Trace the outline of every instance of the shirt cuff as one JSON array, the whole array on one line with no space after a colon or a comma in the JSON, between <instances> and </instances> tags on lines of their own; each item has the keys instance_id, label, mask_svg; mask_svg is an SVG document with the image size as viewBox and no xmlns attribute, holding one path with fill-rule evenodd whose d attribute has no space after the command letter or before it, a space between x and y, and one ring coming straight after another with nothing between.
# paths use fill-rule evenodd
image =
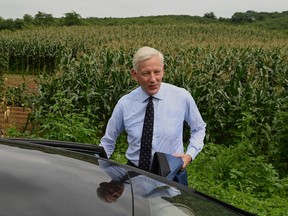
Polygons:
<instances>
[{"instance_id":1,"label":"shirt cuff","mask_svg":"<svg viewBox=\"0 0 288 216\"><path fill-rule=\"evenodd\" d=\"M194 160L198 153L193 147L189 149L188 149L186 153L186 154L190 155L192 159L190 163Z\"/></svg>"}]
</instances>

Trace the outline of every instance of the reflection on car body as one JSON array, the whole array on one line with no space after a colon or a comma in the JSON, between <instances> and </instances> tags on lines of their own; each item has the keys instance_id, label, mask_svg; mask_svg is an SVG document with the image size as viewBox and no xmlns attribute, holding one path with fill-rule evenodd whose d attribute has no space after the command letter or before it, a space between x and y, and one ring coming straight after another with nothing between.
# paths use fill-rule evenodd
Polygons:
<instances>
[{"instance_id":1,"label":"reflection on car body","mask_svg":"<svg viewBox=\"0 0 288 216\"><path fill-rule=\"evenodd\" d=\"M37 216L48 215L70 216L75 215L149 215L244 215L250 215L249 213L204 195L185 186L133 167L119 164L109 160L95 157L98 149L94 146L76 143L68 143L56 141L18 140L1 138L0 143L0 215L33 215ZM118 183L122 186L112 201L103 197L103 182L108 187L110 182Z\"/></svg>"},{"instance_id":2,"label":"reflection on car body","mask_svg":"<svg viewBox=\"0 0 288 216\"><path fill-rule=\"evenodd\" d=\"M168 185L148 177L132 171L128 171L120 166L117 166L108 161L99 161L100 166L111 178L111 182L101 182L97 191L98 197L102 200L108 203L115 202L120 199L122 194L125 189L132 190L135 199L137 199L139 203L147 202L149 204L151 215L165 215L169 216L182 215L188 215L176 206L165 200L164 197L173 197L181 194L180 190L174 187L168 186Z\"/></svg>"}]
</instances>

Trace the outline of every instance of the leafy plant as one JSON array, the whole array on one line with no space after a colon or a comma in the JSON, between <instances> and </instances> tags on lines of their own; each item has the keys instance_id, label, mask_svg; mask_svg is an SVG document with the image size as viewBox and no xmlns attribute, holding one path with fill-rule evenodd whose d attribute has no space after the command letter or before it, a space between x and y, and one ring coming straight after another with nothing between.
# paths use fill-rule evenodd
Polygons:
<instances>
[{"instance_id":1,"label":"leafy plant","mask_svg":"<svg viewBox=\"0 0 288 216\"><path fill-rule=\"evenodd\" d=\"M74 113L67 113L61 116L59 114L49 113L47 117L41 121L39 121L40 126L36 129L35 133L39 137L50 140L57 140L77 142L84 143L95 144L99 144L99 137L97 133L99 131L96 124L93 128L89 119L78 114Z\"/></svg>"},{"instance_id":2,"label":"leafy plant","mask_svg":"<svg viewBox=\"0 0 288 216\"><path fill-rule=\"evenodd\" d=\"M226 147L213 144L207 144L202 152L188 168L190 187L203 192L224 201L260 215L282 215L278 213L287 211L287 206L283 203L287 202L287 178L280 179L275 168L271 164L267 164L262 156L255 155L254 146L248 141L237 144L239 145L233 146ZM279 200L278 204L270 201L274 199ZM274 211L273 208L277 206L278 209Z\"/></svg>"},{"instance_id":3,"label":"leafy plant","mask_svg":"<svg viewBox=\"0 0 288 216\"><path fill-rule=\"evenodd\" d=\"M30 98L26 95L25 86L9 90L6 97L11 103L30 106L33 110L30 121L35 125L29 136L97 144L104 133L106 124L118 99L138 85L129 77L133 55L136 49L145 45L156 47L165 54L165 81L186 89L192 94L207 125L206 144L203 150L188 168L190 186L229 203L260 215L285 215L287 211L287 92L288 94L287 36L284 32L262 30L245 26L230 26L219 22L202 24L186 22L189 17L184 17L186 21L180 25L146 25L115 25L114 20L108 20L111 25L103 25L79 27L53 27L0 33L0 71L35 73L39 74L39 93ZM125 154L127 143L125 133L118 140L112 159L126 164ZM184 130L186 146L191 131L185 125ZM10 134L19 135L11 129Z\"/></svg>"}]
</instances>

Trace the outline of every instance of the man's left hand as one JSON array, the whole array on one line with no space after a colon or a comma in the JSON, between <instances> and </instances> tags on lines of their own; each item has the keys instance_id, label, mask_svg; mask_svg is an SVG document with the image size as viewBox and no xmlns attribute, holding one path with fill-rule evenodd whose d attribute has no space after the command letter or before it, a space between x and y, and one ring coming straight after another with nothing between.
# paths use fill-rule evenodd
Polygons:
<instances>
[{"instance_id":1,"label":"man's left hand","mask_svg":"<svg viewBox=\"0 0 288 216\"><path fill-rule=\"evenodd\" d=\"M190 155L186 154L173 154L173 156L177 157L182 158L183 162L184 162L181 168L181 171L185 169L192 160L192 157Z\"/></svg>"}]
</instances>

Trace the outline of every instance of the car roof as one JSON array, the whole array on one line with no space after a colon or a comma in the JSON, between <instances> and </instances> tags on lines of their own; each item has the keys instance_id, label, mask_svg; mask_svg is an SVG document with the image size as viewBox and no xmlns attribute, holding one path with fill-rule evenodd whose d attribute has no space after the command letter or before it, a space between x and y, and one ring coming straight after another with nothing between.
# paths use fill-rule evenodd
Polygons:
<instances>
[{"instance_id":1,"label":"car roof","mask_svg":"<svg viewBox=\"0 0 288 216\"><path fill-rule=\"evenodd\" d=\"M105 159L105 154L97 146L68 142L21 139L10 139L0 138L0 205L1 213L5 215L99 215L219 215L251 215L249 213L229 205L192 189L161 177L142 170ZM108 185L108 193L112 188L109 183L117 182L123 186L123 192L117 200L109 203L102 195L104 184Z\"/></svg>"}]
</instances>

